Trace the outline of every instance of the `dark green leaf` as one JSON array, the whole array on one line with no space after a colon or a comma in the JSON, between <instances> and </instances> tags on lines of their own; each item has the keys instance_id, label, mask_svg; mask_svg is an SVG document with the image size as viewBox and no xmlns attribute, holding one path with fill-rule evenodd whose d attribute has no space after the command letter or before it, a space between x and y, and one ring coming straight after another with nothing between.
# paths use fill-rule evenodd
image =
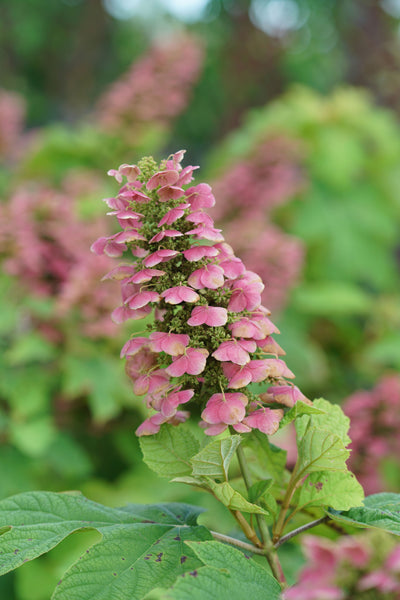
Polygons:
<instances>
[{"instance_id":1,"label":"dark green leaf","mask_svg":"<svg viewBox=\"0 0 400 600\"><path fill-rule=\"evenodd\" d=\"M281 589L279 584L266 570L251 559L246 558L239 550L215 541L199 543L187 543L205 565L195 571L187 572L183 578L179 578L171 590L166 591L155 597L164 600L241 600L248 598L255 600L279 600Z\"/></svg>"},{"instance_id":2,"label":"dark green leaf","mask_svg":"<svg viewBox=\"0 0 400 600\"><path fill-rule=\"evenodd\" d=\"M332 519L358 527L369 527L381 529L393 534L400 536L400 494L390 493L380 493L366 497L362 506L345 511L328 510L328 514Z\"/></svg>"},{"instance_id":3,"label":"dark green leaf","mask_svg":"<svg viewBox=\"0 0 400 600\"><path fill-rule=\"evenodd\" d=\"M73 532L84 529L95 529L103 535L102 540L89 548L76 564L70 568L59 583L53 595L55 600L138 600L158 585L171 585L180 574L198 567L200 562L189 548L184 545L184 540L203 540L211 537L206 529L196 525L196 518L201 510L183 504L166 504L145 506L135 505L113 509L92 502L79 494L59 494L48 492L33 492L15 496L0 503L0 518L3 525L0 530L0 573L5 573L48 551Z\"/></svg>"}]
</instances>

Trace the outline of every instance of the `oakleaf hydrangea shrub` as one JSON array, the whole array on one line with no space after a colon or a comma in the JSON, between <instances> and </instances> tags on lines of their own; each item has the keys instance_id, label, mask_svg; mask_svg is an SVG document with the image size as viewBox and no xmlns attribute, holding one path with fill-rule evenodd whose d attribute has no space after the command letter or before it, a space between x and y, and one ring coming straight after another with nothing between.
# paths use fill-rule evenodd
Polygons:
<instances>
[{"instance_id":1,"label":"oakleaf hydrangea shrub","mask_svg":"<svg viewBox=\"0 0 400 600\"><path fill-rule=\"evenodd\" d=\"M131 505L112 509L97 504L75 493L29 492L1 501L0 575L50 550L69 534L90 527L102 535L60 579L52 598L74 600L105 599L104 589L111 600L155 598L159 600L214 597L239 600L249 593L254 600L279 600L288 586L279 548L307 530L321 526L320 532L335 536L358 527L375 527L399 536L400 497L395 494L379 494L365 498L361 486L347 467L350 423L340 408L321 398L311 401L293 384L294 375L282 358L285 353L273 336L279 333L261 299L265 283L237 257L208 213L216 201L207 183L192 183L196 166L182 166L183 150L158 163L150 156L133 165L125 164L108 172L121 186L116 196L105 200L120 228L111 235L103 235L92 244L94 254L120 260L103 278L120 283L121 303L111 312L115 324L129 323L134 333L120 351L135 394L144 398L149 414L137 430L145 463L157 474L211 494L234 518L233 536L198 524L199 508L182 504ZM287 468L285 451L270 442L271 435L292 422L296 427L297 459ZM202 431L191 424L199 415ZM136 323L144 318L143 331L138 331Z\"/></svg>"},{"instance_id":2,"label":"oakleaf hydrangea shrub","mask_svg":"<svg viewBox=\"0 0 400 600\"><path fill-rule=\"evenodd\" d=\"M115 322L142 318L154 310L155 318L149 337L136 337L128 341L120 354L127 357L126 369L133 382L135 394L146 395L147 406L155 412L138 428L137 435L150 435L158 432L162 423L178 423L187 419L189 403L197 403L203 408L201 425L207 435L218 435L231 426L237 433L247 433L254 428L270 436L277 430L284 413L277 405L293 406L298 399L309 402L291 382L294 376L280 356L286 354L271 335L279 332L269 317L270 311L260 303L264 284L257 274L248 270L226 242L206 210L214 206L215 200L209 184L190 185L195 167L181 168L182 152L178 152L159 166L151 159L143 159L138 166L123 165L116 171L109 172L121 183L126 180L117 197L106 200L123 231L97 240L91 248L95 253L118 257L128 249L137 259L135 263L123 263L113 269L107 276L121 281L122 304L112 312ZM249 384L265 382L270 386L264 395L255 394L248 388Z\"/></svg>"}]
</instances>

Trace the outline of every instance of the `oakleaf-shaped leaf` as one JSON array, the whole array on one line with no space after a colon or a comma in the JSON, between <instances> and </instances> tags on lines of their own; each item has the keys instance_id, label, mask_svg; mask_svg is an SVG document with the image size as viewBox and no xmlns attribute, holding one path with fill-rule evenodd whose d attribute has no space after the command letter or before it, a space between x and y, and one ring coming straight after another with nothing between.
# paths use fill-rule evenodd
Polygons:
<instances>
[{"instance_id":1,"label":"oakleaf-shaped leaf","mask_svg":"<svg viewBox=\"0 0 400 600\"><path fill-rule=\"evenodd\" d=\"M358 527L369 527L381 529L390 533L400 536L400 494L390 493L379 493L365 497L363 505L346 511L338 511L330 509L328 512L329 516L336 521L343 522Z\"/></svg>"},{"instance_id":2,"label":"oakleaf-shaped leaf","mask_svg":"<svg viewBox=\"0 0 400 600\"><path fill-rule=\"evenodd\" d=\"M200 446L199 442L190 431L189 428L182 425L178 428L170 425L164 425L157 434L149 436L144 436L140 438L140 444L146 464L160 476L168 478L190 476L192 475L192 467L190 460L199 450Z\"/></svg>"},{"instance_id":3,"label":"oakleaf-shaped leaf","mask_svg":"<svg viewBox=\"0 0 400 600\"><path fill-rule=\"evenodd\" d=\"M304 476L305 474L317 471L347 471L346 461L350 453L345 447L340 437L324 429L319 429L315 427L308 427L303 437L298 442L298 455L297 470L298 476Z\"/></svg>"},{"instance_id":4,"label":"oakleaf-shaped leaf","mask_svg":"<svg viewBox=\"0 0 400 600\"><path fill-rule=\"evenodd\" d=\"M279 600L281 596L281 589L279 583L262 567L247 557L241 552L227 545L213 541L201 543L187 543L205 565L193 571L185 573L184 577L179 578L173 587L157 596L160 600L241 600L248 598L255 600Z\"/></svg>"},{"instance_id":5,"label":"oakleaf-shaped leaf","mask_svg":"<svg viewBox=\"0 0 400 600\"><path fill-rule=\"evenodd\" d=\"M282 428L287 425L293 421L298 417L304 415L321 414L325 414L325 411L322 410L313 405L310 405L300 401L297 401L293 407L286 413L284 417L279 424L279 428Z\"/></svg>"},{"instance_id":6,"label":"oakleaf-shaped leaf","mask_svg":"<svg viewBox=\"0 0 400 600\"><path fill-rule=\"evenodd\" d=\"M48 492L32 492L18 495L0 502L0 521L3 525L0 529L0 574L8 572L48 551L73 532L88 528L98 530L102 535L101 541L89 548L83 556L67 572L58 584L52 598L57 600L139 600L157 585L171 585L179 575L200 565L200 561L189 548L182 543L186 540L203 540L211 537L206 528L196 525L197 510L187 505L175 504L151 505L147 507L135 505L113 509L90 501L80 495L59 494Z\"/></svg>"},{"instance_id":7,"label":"oakleaf-shaped leaf","mask_svg":"<svg viewBox=\"0 0 400 600\"><path fill-rule=\"evenodd\" d=\"M313 401L313 407L320 410L322 414L308 414L296 419L296 430L298 438L302 438L309 426L327 430L340 438L346 448L351 441L347 433L350 426L350 420L343 412L339 405L333 404L321 398Z\"/></svg>"},{"instance_id":8,"label":"oakleaf-shaped leaf","mask_svg":"<svg viewBox=\"0 0 400 600\"><path fill-rule=\"evenodd\" d=\"M193 476L206 476L227 481L228 479L228 471L230 463L235 452L241 441L241 436L235 435L228 438L213 441L208 444L197 454L191 460L193 467Z\"/></svg>"},{"instance_id":9,"label":"oakleaf-shaped leaf","mask_svg":"<svg viewBox=\"0 0 400 600\"><path fill-rule=\"evenodd\" d=\"M339 471L312 472L303 483L299 489L296 503L298 507L323 506L329 506L338 510L347 510L361 505L364 498L364 494L363 489L353 474L348 471L345 472Z\"/></svg>"},{"instance_id":10,"label":"oakleaf-shaped leaf","mask_svg":"<svg viewBox=\"0 0 400 600\"><path fill-rule=\"evenodd\" d=\"M227 482L219 483L215 483L211 478L206 478L208 486L219 501L231 510L237 510L248 513L268 514L266 510L255 504L249 502Z\"/></svg>"}]
</instances>

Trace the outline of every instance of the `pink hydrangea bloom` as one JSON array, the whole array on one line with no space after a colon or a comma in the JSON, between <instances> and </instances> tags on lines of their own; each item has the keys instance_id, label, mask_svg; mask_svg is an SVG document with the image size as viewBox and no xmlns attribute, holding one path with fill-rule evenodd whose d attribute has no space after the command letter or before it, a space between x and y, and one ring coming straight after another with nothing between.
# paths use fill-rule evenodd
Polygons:
<instances>
[{"instance_id":1,"label":"pink hydrangea bloom","mask_svg":"<svg viewBox=\"0 0 400 600\"><path fill-rule=\"evenodd\" d=\"M189 277L188 280L189 285L190 285L196 289L204 289L202 288L216 289L224 285L224 273L222 268L216 265L211 264L194 271Z\"/></svg>"},{"instance_id":2,"label":"pink hydrangea bloom","mask_svg":"<svg viewBox=\"0 0 400 600\"><path fill-rule=\"evenodd\" d=\"M175 35L173 39L169 38L154 46L142 57L118 80L106 91L99 101L95 115L98 124L101 128L125 137L131 144L143 130L153 127L165 129L176 116L180 114L189 100L190 92L200 73L203 59L203 51L199 42L195 37L187 35ZM187 168L182 185L191 182L191 170ZM172 168L178 167L183 155L178 155L176 159L172 159Z\"/></svg>"},{"instance_id":3,"label":"pink hydrangea bloom","mask_svg":"<svg viewBox=\"0 0 400 600\"><path fill-rule=\"evenodd\" d=\"M190 341L190 336L183 334L175 334L167 332L154 332L150 334L150 346L153 352L159 352L163 351L172 356L177 356L183 354Z\"/></svg>"},{"instance_id":4,"label":"pink hydrangea bloom","mask_svg":"<svg viewBox=\"0 0 400 600\"><path fill-rule=\"evenodd\" d=\"M306 536L302 538L303 549L308 561L300 573L297 584L286 590L283 595L284 600L307 600L312 599L353 600L369 597L379 600L398 598L400 593L400 577L398 571L390 567L390 558L399 551L399 545L389 552L380 538L378 545L372 532L355 536L345 536L337 540L332 540L315 536Z\"/></svg>"},{"instance_id":5,"label":"pink hydrangea bloom","mask_svg":"<svg viewBox=\"0 0 400 600\"><path fill-rule=\"evenodd\" d=\"M352 439L349 466L359 479L365 490L369 494L380 492L388 489L388 482L384 482L382 464L387 459L398 460L400 453L400 438L398 434L400 427L400 375L385 375L371 391L357 391L344 402L343 409L351 421L349 435Z\"/></svg>"},{"instance_id":6,"label":"pink hydrangea bloom","mask_svg":"<svg viewBox=\"0 0 400 600\"><path fill-rule=\"evenodd\" d=\"M94 249L105 252L113 244L118 244L118 252L123 251L137 257L133 269L123 264L108 275L120 282L123 303L112 315L119 320L134 319L154 311L155 318L149 338L140 337L136 344L132 339L123 347L122 354L128 357L134 388L138 394L146 394L146 405L155 412L138 430L138 435L150 435L166 422L178 424L185 416L177 417L179 404L201 403L203 426L207 435L217 435L229 427L242 434L257 429L271 436L275 432L284 413L282 408L272 410L267 405L274 401L273 394L291 396L287 403L290 407L295 397L305 397L286 381L294 376L283 360L276 357L285 353L271 336L279 331L269 318L270 311L260 304L264 284L257 274L248 270L226 242L206 211L215 201L210 186L202 183L185 189L192 179L194 168L183 170L180 164L184 153L179 151L158 165L151 158L143 159L135 170L131 164L114 171L119 180L126 172L130 179L122 187L117 197L127 199L128 204L116 209L116 216L125 237L117 233L112 238L95 243ZM272 385L272 391L266 398L246 389L251 382ZM152 363L140 363L140 371L136 365L143 352L150 352ZM142 203L142 197L135 194L144 188L150 201ZM192 262L199 262L198 268L193 270ZM208 240L211 244L198 243L203 239ZM153 269L162 262L162 270ZM135 217L140 207L140 217ZM189 222L196 226L191 230ZM167 229L173 223L174 229Z\"/></svg>"},{"instance_id":7,"label":"pink hydrangea bloom","mask_svg":"<svg viewBox=\"0 0 400 600\"><path fill-rule=\"evenodd\" d=\"M194 307L192 311L191 316L188 320L187 323L192 326L197 326L205 324L214 327L223 326L227 323L228 315L227 309L222 307L206 306L203 305Z\"/></svg>"},{"instance_id":8,"label":"pink hydrangea bloom","mask_svg":"<svg viewBox=\"0 0 400 600\"><path fill-rule=\"evenodd\" d=\"M174 377L179 377L185 373L192 375L199 375L204 369L206 365L206 360L209 353L205 348L192 348L190 347L185 349L182 355L174 359L170 366L166 370L167 373Z\"/></svg>"},{"instance_id":9,"label":"pink hydrangea bloom","mask_svg":"<svg viewBox=\"0 0 400 600\"><path fill-rule=\"evenodd\" d=\"M193 303L199 301L199 295L191 288L187 286L181 285L182 286L173 287L163 291L161 295L165 300L166 303L171 304L179 304L183 302Z\"/></svg>"},{"instance_id":10,"label":"pink hydrangea bloom","mask_svg":"<svg viewBox=\"0 0 400 600\"><path fill-rule=\"evenodd\" d=\"M250 357L249 352L255 352L257 346L255 342L251 340L232 339L221 343L217 350L213 352L212 356L220 361L228 361L240 365L244 365L250 361Z\"/></svg>"}]
</instances>

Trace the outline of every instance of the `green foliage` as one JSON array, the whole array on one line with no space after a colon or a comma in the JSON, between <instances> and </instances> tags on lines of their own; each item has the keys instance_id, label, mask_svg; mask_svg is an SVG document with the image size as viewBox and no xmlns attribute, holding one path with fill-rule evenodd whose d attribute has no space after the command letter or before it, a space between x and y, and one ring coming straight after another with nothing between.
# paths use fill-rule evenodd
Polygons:
<instances>
[{"instance_id":1,"label":"green foliage","mask_svg":"<svg viewBox=\"0 0 400 600\"><path fill-rule=\"evenodd\" d=\"M235 452L241 441L241 436L235 435L225 439L212 441L196 455L192 457L191 462L193 466L192 476L205 476L217 479L228 481L228 471L230 463Z\"/></svg>"},{"instance_id":2,"label":"green foliage","mask_svg":"<svg viewBox=\"0 0 400 600\"><path fill-rule=\"evenodd\" d=\"M322 391L337 401L354 391L354 385L368 387L379 377L383 368L398 368L399 316L395 306L399 306L400 291L396 248L399 233L398 164L400 159L399 126L394 114L375 106L365 91L348 88L339 89L327 96L321 96L306 88L297 86L275 101L250 113L241 127L230 135L209 157L211 176L216 178L244 160L262 159L262 148L271 140L283 138L297 147L300 154L292 159L293 168L301 171L304 177L304 189L277 207L266 207L265 225L271 223L304 242L305 262L302 275L278 324L290 366L298 376L299 385L306 395L312 396Z\"/></svg>"},{"instance_id":3,"label":"green foliage","mask_svg":"<svg viewBox=\"0 0 400 600\"><path fill-rule=\"evenodd\" d=\"M308 474L295 496L296 503L299 509L312 506L329 506L336 509L345 510L360 505L364 497L363 489L352 473L347 470L346 461L351 453L346 448L351 441L347 433L349 428L350 422L339 406L333 405L321 398L314 401L315 407L321 410L321 414L302 415L296 421L298 458L294 472L296 481L300 482L303 477Z\"/></svg>"},{"instance_id":4,"label":"green foliage","mask_svg":"<svg viewBox=\"0 0 400 600\"><path fill-rule=\"evenodd\" d=\"M361 505L364 498L364 494L363 489L353 474L348 471L334 471L326 472L312 472L299 489L299 493L295 499L296 504L301 507L324 506L329 506L334 509L343 510L347 510Z\"/></svg>"},{"instance_id":5,"label":"green foliage","mask_svg":"<svg viewBox=\"0 0 400 600\"><path fill-rule=\"evenodd\" d=\"M192 473L192 466L190 460L199 450L199 443L187 427L183 426L175 427L168 425L164 425L158 434L142 437L140 443L144 459L147 465L159 475L167 478L190 476Z\"/></svg>"},{"instance_id":6,"label":"green foliage","mask_svg":"<svg viewBox=\"0 0 400 600\"><path fill-rule=\"evenodd\" d=\"M155 594L150 594L146 600L210 600L216 598L223 600L241 600L249 595L254 600L264 600L267 596L269 600L280 600L280 586L272 576L263 568L251 560L247 559L241 552L228 546L211 541L197 543L187 542L188 546L192 549L204 565L196 570L196 572L188 573L174 584L171 590L165 591L159 591Z\"/></svg>"},{"instance_id":7,"label":"green foliage","mask_svg":"<svg viewBox=\"0 0 400 600\"><path fill-rule=\"evenodd\" d=\"M257 505L249 502L227 482L215 483L211 478L206 478L207 484L215 497L225 506L230 510L236 510L253 514L267 514L264 509Z\"/></svg>"},{"instance_id":8,"label":"green foliage","mask_svg":"<svg viewBox=\"0 0 400 600\"><path fill-rule=\"evenodd\" d=\"M336 521L358 527L365 527L381 529L398 536L400 535L400 494L388 493L378 493L365 498L363 505L346 511L329 510L328 513L330 517Z\"/></svg>"},{"instance_id":9,"label":"green foliage","mask_svg":"<svg viewBox=\"0 0 400 600\"><path fill-rule=\"evenodd\" d=\"M243 440L244 446L251 450L246 455L250 469L257 478L262 480L271 479L278 483L282 480L286 462L286 451L270 443L268 437L257 430L252 430L252 432L246 435Z\"/></svg>"},{"instance_id":10,"label":"green foliage","mask_svg":"<svg viewBox=\"0 0 400 600\"><path fill-rule=\"evenodd\" d=\"M58 494L47 492L32 492L18 495L0 502L0 509L3 525L0 529L0 548L1 558L0 573L6 573L52 549L71 533L87 528L97 530L102 536L101 541L90 547L76 564L68 570L58 584L53 595L54 599L112 598L124 600L128 597L140 599L159 584L172 584L178 576L201 565L192 550L184 545L185 540L204 540L210 537L206 529L195 523L200 510L183 504L164 504L143 506L131 504L123 508L111 509L88 500L79 494Z\"/></svg>"},{"instance_id":11,"label":"green foliage","mask_svg":"<svg viewBox=\"0 0 400 600\"><path fill-rule=\"evenodd\" d=\"M307 404L301 401L297 401L293 407L287 411L282 420L280 421L279 426L281 428L287 425L292 422L298 417L303 415L322 414L326 414L325 412L316 406Z\"/></svg>"}]
</instances>

